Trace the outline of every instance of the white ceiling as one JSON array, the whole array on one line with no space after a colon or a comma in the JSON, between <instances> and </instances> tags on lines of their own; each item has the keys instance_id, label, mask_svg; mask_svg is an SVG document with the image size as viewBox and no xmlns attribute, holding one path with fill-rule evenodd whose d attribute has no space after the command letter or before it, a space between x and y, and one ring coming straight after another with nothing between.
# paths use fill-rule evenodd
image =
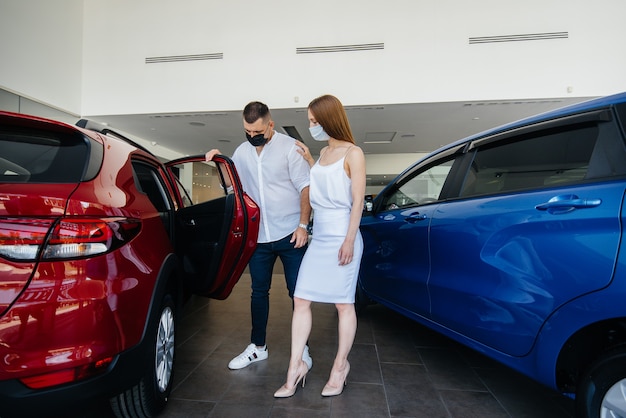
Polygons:
<instances>
[{"instance_id":1,"label":"white ceiling","mask_svg":"<svg viewBox=\"0 0 626 418\"><path fill-rule=\"evenodd\" d=\"M396 154L429 152L449 143L481 131L526 117L585 100L590 98L556 98L552 99L473 101L434 103L370 105L345 107L358 145L362 147L366 154ZM202 154L213 148L218 148L224 155L231 155L236 147L245 140L242 122L241 110L159 114L109 115L86 116L87 119L106 124L108 128L139 137L155 144L186 155ZM306 108L291 109L270 109L277 130L283 131L282 127L294 127L315 156L325 144L313 141L309 133ZM392 138L390 143L368 143L386 138Z\"/></svg>"}]
</instances>

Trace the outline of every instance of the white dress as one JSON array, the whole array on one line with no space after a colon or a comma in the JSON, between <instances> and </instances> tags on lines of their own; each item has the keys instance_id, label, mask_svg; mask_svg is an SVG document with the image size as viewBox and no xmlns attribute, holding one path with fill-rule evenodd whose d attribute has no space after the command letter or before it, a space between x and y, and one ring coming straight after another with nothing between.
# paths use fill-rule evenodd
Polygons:
<instances>
[{"instance_id":1,"label":"white dress","mask_svg":"<svg viewBox=\"0 0 626 418\"><path fill-rule=\"evenodd\" d=\"M358 231L354 245L354 253L352 262L343 266L339 265L338 253L347 233L352 203L351 181L344 169L345 156L339 160L326 166L319 165L319 159L310 170L310 200L313 211L313 228L312 239L307 249L299 270L294 296L311 301L331 303L354 303L357 280L363 249L362 235Z\"/></svg>"}]
</instances>

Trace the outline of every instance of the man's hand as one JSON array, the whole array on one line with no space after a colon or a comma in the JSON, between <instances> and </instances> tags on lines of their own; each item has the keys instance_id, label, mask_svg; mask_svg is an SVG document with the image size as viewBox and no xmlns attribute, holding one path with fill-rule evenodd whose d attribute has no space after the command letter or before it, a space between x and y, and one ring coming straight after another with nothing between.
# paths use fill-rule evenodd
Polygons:
<instances>
[{"instance_id":1,"label":"man's hand","mask_svg":"<svg viewBox=\"0 0 626 418\"><path fill-rule=\"evenodd\" d=\"M298 227L294 232L290 241L290 243L295 243L294 248L300 248L306 245L308 241L308 233L305 229Z\"/></svg>"},{"instance_id":2,"label":"man's hand","mask_svg":"<svg viewBox=\"0 0 626 418\"><path fill-rule=\"evenodd\" d=\"M218 149L212 149L205 154L205 161L212 161L213 157L218 154L222 154L221 153Z\"/></svg>"}]
</instances>

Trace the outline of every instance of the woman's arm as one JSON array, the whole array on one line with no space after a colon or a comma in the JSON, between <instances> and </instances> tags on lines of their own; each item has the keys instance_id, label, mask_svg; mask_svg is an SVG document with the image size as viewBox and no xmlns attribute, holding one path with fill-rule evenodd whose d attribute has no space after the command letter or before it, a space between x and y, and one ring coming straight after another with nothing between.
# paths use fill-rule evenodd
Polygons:
<instances>
[{"instance_id":1,"label":"woman's arm","mask_svg":"<svg viewBox=\"0 0 626 418\"><path fill-rule=\"evenodd\" d=\"M344 265L352 262L354 250L354 243L358 232L363 209L366 181L365 159L363 152L359 147L355 146L350 149L346 157L344 165L346 172L351 179L352 204L348 229L345 240L340 249L339 254L339 264Z\"/></svg>"}]
</instances>

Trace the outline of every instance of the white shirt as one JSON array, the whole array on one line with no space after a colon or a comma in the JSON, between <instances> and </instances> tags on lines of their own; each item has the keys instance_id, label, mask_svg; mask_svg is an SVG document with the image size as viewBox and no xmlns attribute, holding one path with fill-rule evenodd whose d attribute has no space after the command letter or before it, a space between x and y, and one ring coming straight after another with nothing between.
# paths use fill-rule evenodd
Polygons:
<instances>
[{"instance_id":1,"label":"white shirt","mask_svg":"<svg viewBox=\"0 0 626 418\"><path fill-rule=\"evenodd\" d=\"M265 243L277 241L294 232L300 222L300 195L302 190L309 185L309 165L297 151L294 139L281 133L274 131L272 138L263 148L259 155L256 148L247 141L238 146L232 157L241 180L244 191L259 205L261 216L258 243Z\"/></svg>"}]
</instances>

